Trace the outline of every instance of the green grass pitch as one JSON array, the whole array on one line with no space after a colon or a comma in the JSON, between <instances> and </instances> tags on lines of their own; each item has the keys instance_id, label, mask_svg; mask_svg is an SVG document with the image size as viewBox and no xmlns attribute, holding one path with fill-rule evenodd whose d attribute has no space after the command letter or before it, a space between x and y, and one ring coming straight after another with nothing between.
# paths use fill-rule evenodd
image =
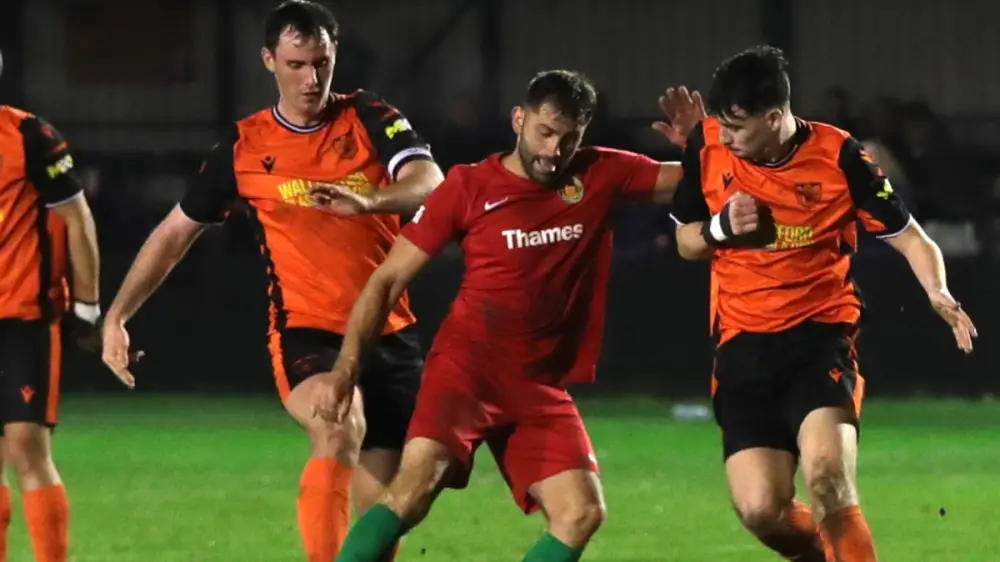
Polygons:
<instances>
[{"instance_id":1,"label":"green grass pitch","mask_svg":"<svg viewBox=\"0 0 1000 562\"><path fill-rule=\"evenodd\" d=\"M72 560L80 562L173 562L302 561L295 523L295 497L298 478L307 450L306 440L269 397L174 397L121 395L112 397L73 397L65 399L55 445L57 461L68 487L72 508ZM971 562L1000 560L1000 404L987 402L869 402L866 406L860 473L861 497L883 560L890 562ZM777 560L742 531L729 506L723 478L717 431L711 422L675 422L669 417L669 405L639 399L584 402L582 406L601 463L610 517L583 559L614 562L707 561L760 562ZM542 530L542 517L523 517L512 503L487 451L481 455L469 490L443 494L428 520L405 540L401 561L518 561ZM32 561L17 494L11 531L9 561Z\"/></svg>"}]
</instances>

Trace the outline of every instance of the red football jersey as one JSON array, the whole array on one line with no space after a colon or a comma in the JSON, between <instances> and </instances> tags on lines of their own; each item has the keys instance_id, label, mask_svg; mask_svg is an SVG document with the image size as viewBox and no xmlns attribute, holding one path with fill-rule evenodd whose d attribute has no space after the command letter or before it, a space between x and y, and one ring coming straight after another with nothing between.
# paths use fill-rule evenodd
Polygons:
<instances>
[{"instance_id":1,"label":"red football jersey","mask_svg":"<svg viewBox=\"0 0 1000 562\"><path fill-rule=\"evenodd\" d=\"M515 175L502 165L502 154L496 154L477 164L455 166L400 234L431 255L438 253L449 241L458 240L464 252L465 272L459 292L435 339L430 354L441 354L464 370L487 376L528 378L553 384L593 381L601 345L605 312L606 288L612 249L610 212L616 199L622 195L651 196L660 169L659 163L639 154L603 148L584 148L576 155L564 186L552 189Z\"/></svg>"}]
</instances>

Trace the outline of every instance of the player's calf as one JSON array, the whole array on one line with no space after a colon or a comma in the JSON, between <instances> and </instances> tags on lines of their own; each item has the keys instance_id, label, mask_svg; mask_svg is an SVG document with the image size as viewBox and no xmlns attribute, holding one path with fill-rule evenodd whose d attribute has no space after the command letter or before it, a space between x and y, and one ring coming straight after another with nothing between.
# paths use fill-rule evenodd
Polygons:
<instances>
[{"instance_id":1,"label":"player's calf","mask_svg":"<svg viewBox=\"0 0 1000 562\"><path fill-rule=\"evenodd\" d=\"M399 471L380 502L370 508L354 525L336 560L340 562L378 562L388 555L401 537L425 518L444 485L445 479L454 465L455 457L445 444L425 438L418 437L410 440L405 446Z\"/></svg>"},{"instance_id":2,"label":"player's calf","mask_svg":"<svg viewBox=\"0 0 1000 562\"><path fill-rule=\"evenodd\" d=\"M307 432L311 446L311 454L301 475L297 503L299 528L309 562L328 562L336 556L346 538L350 523L351 507L351 485L366 427L361 396L356 392L351 409L344 421L340 423L327 421L312 411L310 396L317 379L312 376L296 386L285 400L285 409Z\"/></svg>"},{"instance_id":3,"label":"player's calf","mask_svg":"<svg viewBox=\"0 0 1000 562\"><path fill-rule=\"evenodd\" d=\"M605 521L607 513L599 476L591 470L577 469L564 471L534 484L529 489L529 493L541 507L548 520L548 531L529 552L524 560L534 562L560 562L577 560L590 540Z\"/></svg>"},{"instance_id":4,"label":"player's calf","mask_svg":"<svg viewBox=\"0 0 1000 562\"><path fill-rule=\"evenodd\" d=\"M68 498L51 456L51 429L31 422L5 424L4 429L5 458L13 468L22 491L25 516L37 560L48 562L63 562L67 561L69 511Z\"/></svg>"},{"instance_id":5,"label":"player's calf","mask_svg":"<svg viewBox=\"0 0 1000 562\"><path fill-rule=\"evenodd\" d=\"M810 413L803 422L799 434L802 466L806 484L810 491L820 524L828 543L828 559L834 562L872 562L877 559L872 534L860 509L856 481L857 435L853 412L842 408L821 408Z\"/></svg>"},{"instance_id":6,"label":"player's calf","mask_svg":"<svg viewBox=\"0 0 1000 562\"><path fill-rule=\"evenodd\" d=\"M808 506L794 500L795 457L787 451L759 447L743 450L733 454L726 460L726 471L732 496L733 506L741 522L760 542L786 559L802 562L823 562L825 558L817 529Z\"/></svg>"},{"instance_id":7,"label":"player's calf","mask_svg":"<svg viewBox=\"0 0 1000 562\"><path fill-rule=\"evenodd\" d=\"M429 512L432 504L442 489L444 481L454 462L454 456L445 445L426 438L413 438L405 447L399 471L380 502L388 507L403 520L408 528L412 528L421 522Z\"/></svg>"},{"instance_id":8,"label":"player's calf","mask_svg":"<svg viewBox=\"0 0 1000 562\"><path fill-rule=\"evenodd\" d=\"M352 496L353 505L357 514L362 514L383 497L388 488L399 469L401 458L401 451L391 449L374 448L361 450L360 460L353 479Z\"/></svg>"}]
</instances>

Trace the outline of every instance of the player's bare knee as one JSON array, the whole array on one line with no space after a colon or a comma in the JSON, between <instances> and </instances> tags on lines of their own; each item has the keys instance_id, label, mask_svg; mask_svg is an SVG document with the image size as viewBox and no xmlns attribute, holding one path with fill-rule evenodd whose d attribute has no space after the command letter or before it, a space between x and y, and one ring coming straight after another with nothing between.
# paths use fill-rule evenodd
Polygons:
<instances>
[{"instance_id":1,"label":"player's bare knee","mask_svg":"<svg viewBox=\"0 0 1000 562\"><path fill-rule=\"evenodd\" d=\"M751 499L746 499L734 501L734 508L744 527L756 536L766 536L781 528L784 506L777 498L760 497Z\"/></svg>"},{"instance_id":2,"label":"player's bare knee","mask_svg":"<svg viewBox=\"0 0 1000 562\"><path fill-rule=\"evenodd\" d=\"M857 504L857 494L852 475L849 474L843 462L834 455L811 459L806 470L806 483L815 504L821 507L825 513L830 513L849 506Z\"/></svg>"},{"instance_id":3,"label":"player's bare knee","mask_svg":"<svg viewBox=\"0 0 1000 562\"><path fill-rule=\"evenodd\" d=\"M366 431L366 424L364 415L360 408L353 408L342 422L337 423L324 420L319 420L307 428L312 445L313 456L334 458L351 465L358 465L360 450Z\"/></svg>"},{"instance_id":4,"label":"player's bare knee","mask_svg":"<svg viewBox=\"0 0 1000 562\"><path fill-rule=\"evenodd\" d=\"M353 466L358 464L361 445L364 439L367 427L362 404L358 395L344 420L340 422L329 421L315 416L306 427L312 446L312 456L333 458Z\"/></svg>"},{"instance_id":5,"label":"player's bare knee","mask_svg":"<svg viewBox=\"0 0 1000 562\"><path fill-rule=\"evenodd\" d=\"M5 447L4 456L7 463L18 475L27 475L48 470L52 465L52 460L48 437L44 430L32 424L18 424L6 426L4 442Z\"/></svg>"},{"instance_id":6,"label":"player's bare knee","mask_svg":"<svg viewBox=\"0 0 1000 562\"><path fill-rule=\"evenodd\" d=\"M579 546L585 543L596 533L606 520L607 516L607 508L598 501L581 503L569 504L557 510L548 513L550 530L553 535L561 538L573 546Z\"/></svg>"}]
</instances>

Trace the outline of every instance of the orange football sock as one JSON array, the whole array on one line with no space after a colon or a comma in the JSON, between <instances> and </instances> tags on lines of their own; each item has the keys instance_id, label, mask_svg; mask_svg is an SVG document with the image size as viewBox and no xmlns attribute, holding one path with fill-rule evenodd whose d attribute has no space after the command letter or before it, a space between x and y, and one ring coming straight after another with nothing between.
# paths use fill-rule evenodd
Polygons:
<instances>
[{"instance_id":1,"label":"orange football sock","mask_svg":"<svg viewBox=\"0 0 1000 562\"><path fill-rule=\"evenodd\" d=\"M822 522L823 532L829 543L828 552L828 562L877 562L876 551L872 534L865 518L859 506L851 506L827 515Z\"/></svg>"},{"instance_id":2,"label":"orange football sock","mask_svg":"<svg viewBox=\"0 0 1000 562\"><path fill-rule=\"evenodd\" d=\"M10 488L5 485L0 486L0 562L6 562L7 558L7 533L11 518L11 505Z\"/></svg>"},{"instance_id":3,"label":"orange football sock","mask_svg":"<svg viewBox=\"0 0 1000 562\"><path fill-rule=\"evenodd\" d=\"M62 484L58 484L23 493L24 513L35 554L36 562L66 562L68 549L69 503L65 488Z\"/></svg>"},{"instance_id":4,"label":"orange football sock","mask_svg":"<svg viewBox=\"0 0 1000 562\"><path fill-rule=\"evenodd\" d=\"M825 562L826 559L811 509L806 504L795 499L785 513L785 531L758 538L762 543L787 560L799 562Z\"/></svg>"},{"instance_id":5,"label":"orange football sock","mask_svg":"<svg viewBox=\"0 0 1000 562\"><path fill-rule=\"evenodd\" d=\"M307 556L308 562L333 562L346 538L350 523L350 492L353 469L332 459L324 458L312 458L307 463L301 477L300 488L297 505L299 526Z\"/></svg>"}]
</instances>

